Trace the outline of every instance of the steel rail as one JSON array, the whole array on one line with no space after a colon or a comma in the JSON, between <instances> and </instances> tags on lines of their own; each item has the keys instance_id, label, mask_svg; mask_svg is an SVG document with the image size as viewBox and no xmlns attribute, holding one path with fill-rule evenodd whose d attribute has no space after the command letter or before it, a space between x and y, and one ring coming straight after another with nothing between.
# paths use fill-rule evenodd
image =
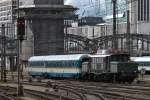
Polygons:
<instances>
[{"instance_id":1,"label":"steel rail","mask_svg":"<svg viewBox=\"0 0 150 100\"><path fill-rule=\"evenodd\" d=\"M0 100L16 100L13 98L8 96L8 95L1 93L0 94Z\"/></svg>"}]
</instances>

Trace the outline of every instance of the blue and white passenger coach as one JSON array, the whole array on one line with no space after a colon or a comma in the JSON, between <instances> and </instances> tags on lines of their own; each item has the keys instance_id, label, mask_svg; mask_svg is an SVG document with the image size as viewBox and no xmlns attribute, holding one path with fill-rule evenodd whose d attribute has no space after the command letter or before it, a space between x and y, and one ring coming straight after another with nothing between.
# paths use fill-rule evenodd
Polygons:
<instances>
[{"instance_id":1,"label":"blue and white passenger coach","mask_svg":"<svg viewBox=\"0 0 150 100\"><path fill-rule=\"evenodd\" d=\"M87 68L89 65L90 57L88 55L84 54L75 54L71 55L57 55L41 56L35 56L31 57L28 61L28 63L29 61L27 70L29 74L29 75L34 77L35 76L42 76L50 78L56 77L71 78L79 78L81 74L82 70L82 66L84 66L84 68Z\"/></svg>"}]
</instances>

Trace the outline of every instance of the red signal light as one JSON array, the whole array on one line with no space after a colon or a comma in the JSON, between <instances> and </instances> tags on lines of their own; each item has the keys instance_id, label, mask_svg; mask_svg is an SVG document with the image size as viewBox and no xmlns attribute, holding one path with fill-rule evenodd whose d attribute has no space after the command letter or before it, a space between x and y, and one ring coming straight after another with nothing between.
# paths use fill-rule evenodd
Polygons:
<instances>
[{"instance_id":1,"label":"red signal light","mask_svg":"<svg viewBox=\"0 0 150 100\"><path fill-rule=\"evenodd\" d=\"M25 31L25 19L23 18L18 18L17 21L17 33L18 37L20 40L24 39Z\"/></svg>"}]
</instances>

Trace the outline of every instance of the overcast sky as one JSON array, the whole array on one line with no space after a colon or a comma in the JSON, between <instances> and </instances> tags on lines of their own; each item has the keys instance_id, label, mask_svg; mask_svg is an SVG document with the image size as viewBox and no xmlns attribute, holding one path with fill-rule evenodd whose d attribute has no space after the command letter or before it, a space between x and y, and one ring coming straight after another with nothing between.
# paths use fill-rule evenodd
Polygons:
<instances>
[{"instance_id":1,"label":"overcast sky","mask_svg":"<svg viewBox=\"0 0 150 100\"><path fill-rule=\"evenodd\" d=\"M65 4L68 5L72 5L75 7L79 8L78 12L77 10L77 14L79 14L81 16L99 16L100 15L100 11L106 10L105 9L105 5L104 7L105 1L105 0L65 0ZM99 1L102 1L100 2L99 3L98 5L98 2ZM103 3L103 7L102 5Z\"/></svg>"}]
</instances>

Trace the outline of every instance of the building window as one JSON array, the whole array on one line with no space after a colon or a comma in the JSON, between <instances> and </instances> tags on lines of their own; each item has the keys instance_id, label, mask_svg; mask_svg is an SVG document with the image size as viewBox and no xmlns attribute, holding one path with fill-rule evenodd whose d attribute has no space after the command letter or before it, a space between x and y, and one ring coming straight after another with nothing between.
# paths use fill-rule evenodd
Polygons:
<instances>
[{"instance_id":1,"label":"building window","mask_svg":"<svg viewBox=\"0 0 150 100\"><path fill-rule=\"evenodd\" d=\"M143 0L141 0L141 7L140 5L141 9L141 15L140 13L141 17L140 19L142 22L143 18Z\"/></svg>"},{"instance_id":2,"label":"building window","mask_svg":"<svg viewBox=\"0 0 150 100\"><path fill-rule=\"evenodd\" d=\"M146 1L148 0L143 0L144 2L144 21L146 21L146 15L147 17L146 13L147 9L146 10L147 6Z\"/></svg>"},{"instance_id":3,"label":"building window","mask_svg":"<svg viewBox=\"0 0 150 100\"><path fill-rule=\"evenodd\" d=\"M149 21L149 0L138 0L138 21Z\"/></svg>"},{"instance_id":4,"label":"building window","mask_svg":"<svg viewBox=\"0 0 150 100\"><path fill-rule=\"evenodd\" d=\"M147 0L147 21L149 21L149 0Z\"/></svg>"}]
</instances>

